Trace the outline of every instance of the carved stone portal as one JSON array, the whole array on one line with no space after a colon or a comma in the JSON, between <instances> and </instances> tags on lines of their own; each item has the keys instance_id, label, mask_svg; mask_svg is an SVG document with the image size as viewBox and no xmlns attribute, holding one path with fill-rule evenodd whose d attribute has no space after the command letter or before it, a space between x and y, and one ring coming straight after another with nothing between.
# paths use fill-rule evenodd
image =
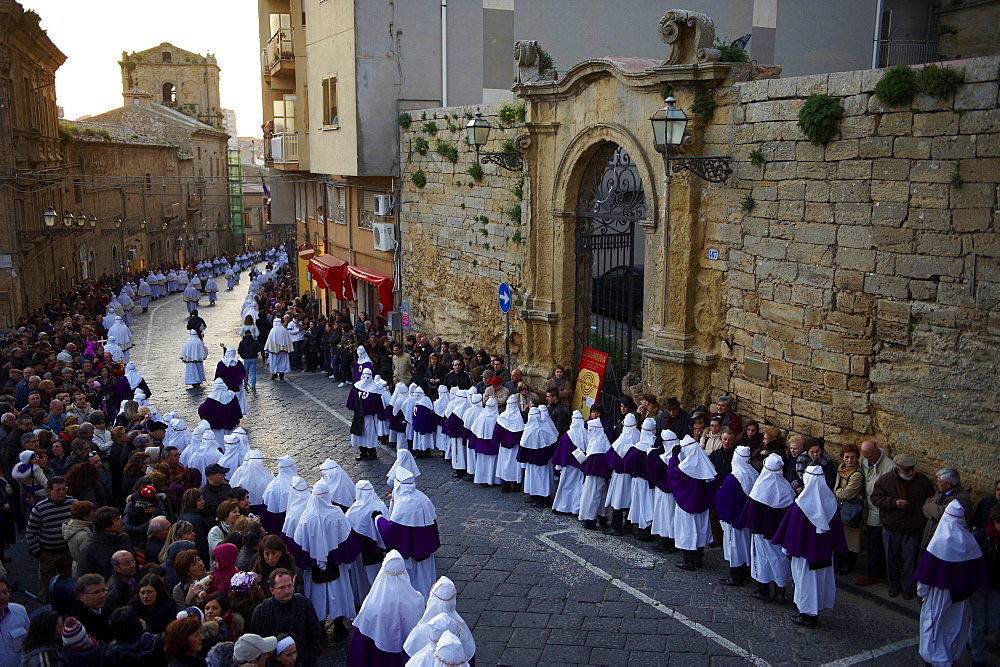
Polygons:
<instances>
[{"instance_id":1,"label":"carved stone portal","mask_svg":"<svg viewBox=\"0 0 1000 667\"><path fill-rule=\"evenodd\" d=\"M700 64L719 61L721 57L720 51L714 47L715 37L715 28L713 20L708 15L684 10L671 10L662 17L659 27L660 39L671 48L662 65Z\"/></svg>"}]
</instances>

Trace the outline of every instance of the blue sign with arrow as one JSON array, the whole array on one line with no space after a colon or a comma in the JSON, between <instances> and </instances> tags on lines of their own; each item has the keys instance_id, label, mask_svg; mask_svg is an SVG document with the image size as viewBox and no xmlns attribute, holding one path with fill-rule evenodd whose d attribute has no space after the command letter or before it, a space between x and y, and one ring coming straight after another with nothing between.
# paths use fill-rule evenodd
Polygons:
<instances>
[{"instance_id":1,"label":"blue sign with arrow","mask_svg":"<svg viewBox=\"0 0 1000 667\"><path fill-rule=\"evenodd\" d=\"M510 288L508 284L504 282L499 284L498 295L499 305L502 313L509 313L512 303L512 297Z\"/></svg>"}]
</instances>

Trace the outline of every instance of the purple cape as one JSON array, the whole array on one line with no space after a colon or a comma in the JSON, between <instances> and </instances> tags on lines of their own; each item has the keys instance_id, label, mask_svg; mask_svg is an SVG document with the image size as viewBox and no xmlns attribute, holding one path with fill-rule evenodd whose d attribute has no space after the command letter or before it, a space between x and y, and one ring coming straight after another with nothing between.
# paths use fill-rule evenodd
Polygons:
<instances>
[{"instance_id":1,"label":"purple cape","mask_svg":"<svg viewBox=\"0 0 1000 667\"><path fill-rule=\"evenodd\" d=\"M463 437L463 424L461 418L457 415L453 413L445 419L443 431L448 437L459 438Z\"/></svg>"},{"instance_id":2,"label":"purple cape","mask_svg":"<svg viewBox=\"0 0 1000 667\"><path fill-rule=\"evenodd\" d=\"M425 559L438 550L440 546L440 541L436 521L431 525L416 527L407 526L393 522L383 517L378 517L376 524L387 550L397 549L403 558L412 558L417 561Z\"/></svg>"},{"instance_id":3,"label":"purple cape","mask_svg":"<svg viewBox=\"0 0 1000 667\"><path fill-rule=\"evenodd\" d=\"M624 468L623 472L630 475L634 478L639 478L649 480L648 476L646 458L648 453L641 450L637 447L632 447L626 454L624 458Z\"/></svg>"},{"instance_id":4,"label":"purple cape","mask_svg":"<svg viewBox=\"0 0 1000 667\"><path fill-rule=\"evenodd\" d=\"M265 529L268 534L280 534L285 518L286 513L282 512L272 513L266 509L266 505L262 505L262 509L258 515L260 519L261 526Z\"/></svg>"},{"instance_id":5,"label":"purple cape","mask_svg":"<svg viewBox=\"0 0 1000 667\"><path fill-rule=\"evenodd\" d=\"M585 476L599 477L606 480L610 478L612 470L607 465L606 453L592 455L587 457L581 468Z\"/></svg>"},{"instance_id":6,"label":"purple cape","mask_svg":"<svg viewBox=\"0 0 1000 667\"><path fill-rule=\"evenodd\" d=\"M667 474L671 490L678 508L690 514L698 514L714 508L716 485L714 480L709 481L697 480L689 476L679 469L679 458L675 456L669 459L667 466Z\"/></svg>"},{"instance_id":7,"label":"purple cape","mask_svg":"<svg viewBox=\"0 0 1000 667\"><path fill-rule=\"evenodd\" d=\"M830 526L827 532L820 534L795 502L793 502L770 542L781 546L789 556L803 558L812 564L832 560L834 553L845 554L849 552L841 519L839 512L835 512L830 522Z\"/></svg>"},{"instance_id":8,"label":"purple cape","mask_svg":"<svg viewBox=\"0 0 1000 667\"><path fill-rule=\"evenodd\" d=\"M496 437L498 427L494 425L493 435L489 438L481 438L473 436L471 443L476 453L488 456L497 455L500 447L500 443Z\"/></svg>"},{"instance_id":9,"label":"purple cape","mask_svg":"<svg viewBox=\"0 0 1000 667\"><path fill-rule=\"evenodd\" d=\"M143 378L134 390L131 387L126 377L121 377L116 383L113 391L114 397L114 407L120 406L122 401L127 400L134 400L135 389L142 389L148 399L153 394Z\"/></svg>"},{"instance_id":10,"label":"purple cape","mask_svg":"<svg viewBox=\"0 0 1000 667\"><path fill-rule=\"evenodd\" d=\"M572 454L573 451L579 449L572 440L567 432L561 436L556 446L555 452L552 457L552 463L559 466L566 467L574 467L582 470L582 466Z\"/></svg>"},{"instance_id":11,"label":"purple cape","mask_svg":"<svg viewBox=\"0 0 1000 667\"><path fill-rule=\"evenodd\" d=\"M380 416L383 409L382 398L381 394L370 392L364 392L363 394L357 390L357 388L352 386L346 404L347 409L353 412L360 397L361 403L361 411L364 416Z\"/></svg>"},{"instance_id":12,"label":"purple cape","mask_svg":"<svg viewBox=\"0 0 1000 667\"><path fill-rule=\"evenodd\" d=\"M716 492L716 509L720 521L728 523L736 530L741 530L745 527L741 521L741 517L748 499L740 483L734 475L730 474L724 480L721 489Z\"/></svg>"},{"instance_id":13,"label":"purple cape","mask_svg":"<svg viewBox=\"0 0 1000 667\"><path fill-rule=\"evenodd\" d=\"M406 433L407 427L405 417L402 411L396 413L391 405L389 410L394 410L390 412L389 421L390 430L400 433Z\"/></svg>"},{"instance_id":14,"label":"purple cape","mask_svg":"<svg viewBox=\"0 0 1000 667\"><path fill-rule=\"evenodd\" d=\"M342 564L350 564L354 562L360 554L362 549L361 537L352 530L346 539L338 545L338 547L330 551L327 556L327 564L325 569L338 566ZM309 567L318 566L317 560L310 555L307 558Z\"/></svg>"},{"instance_id":15,"label":"purple cape","mask_svg":"<svg viewBox=\"0 0 1000 667\"><path fill-rule=\"evenodd\" d=\"M239 391L246 375L246 371L242 362L238 361L232 366L226 366L221 360L217 365L215 378L222 378L230 391Z\"/></svg>"},{"instance_id":16,"label":"purple cape","mask_svg":"<svg viewBox=\"0 0 1000 667\"><path fill-rule=\"evenodd\" d=\"M378 649L373 640L358 630L354 630L346 659L347 667L403 667L408 659L404 652L394 653L385 652Z\"/></svg>"},{"instance_id":17,"label":"purple cape","mask_svg":"<svg viewBox=\"0 0 1000 667\"><path fill-rule=\"evenodd\" d=\"M644 463L646 475L645 479L653 483L656 488L665 493L672 493L669 478L667 464L663 461L661 457L663 450L659 448L652 448L646 455Z\"/></svg>"},{"instance_id":18,"label":"purple cape","mask_svg":"<svg viewBox=\"0 0 1000 667\"><path fill-rule=\"evenodd\" d=\"M556 445L554 444L543 448L537 449L532 449L524 447L519 448L516 458L517 462L522 463L541 466L548 465L552 458Z\"/></svg>"},{"instance_id":19,"label":"purple cape","mask_svg":"<svg viewBox=\"0 0 1000 667\"><path fill-rule=\"evenodd\" d=\"M970 593L977 590L989 588L989 574L984 556L964 562L948 562L940 559L929 552L925 552L922 556L913 575L913 579L932 587L959 591L965 593Z\"/></svg>"},{"instance_id":20,"label":"purple cape","mask_svg":"<svg viewBox=\"0 0 1000 667\"><path fill-rule=\"evenodd\" d=\"M522 435L521 431L515 432L511 432L498 425L493 438L504 448L511 449L518 446Z\"/></svg>"},{"instance_id":21,"label":"purple cape","mask_svg":"<svg viewBox=\"0 0 1000 667\"><path fill-rule=\"evenodd\" d=\"M377 556L380 563L385 553L385 552L374 539L368 537L357 533L352 530L352 534L356 537L358 546L361 553L371 556Z\"/></svg>"},{"instance_id":22,"label":"purple cape","mask_svg":"<svg viewBox=\"0 0 1000 667\"><path fill-rule=\"evenodd\" d=\"M414 433L429 434L435 432L437 425L437 416L433 409L423 405L418 405L414 407L413 423Z\"/></svg>"},{"instance_id":23,"label":"purple cape","mask_svg":"<svg viewBox=\"0 0 1000 667\"><path fill-rule=\"evenodd\" d=\"M771 540L788 511L788 507L780 508L773 508L767 505L748 498L740 518L741 525L750 529L751 534L762 535L766 540Z\"/></svg>"},{"instance_id":24,"label":"purple cape","mask_svg":"<svg viewBox=\"0 0 1000 667\"><path fill-rule=\"evenodd\" d=\"M372 371L374 376L374 369L372 363L368 362L360 365L356 364L357 363L352 364L352 370L353 374L354 382L360 381L363 370L367 368Z\"/></svg>"},{"instance_id":25,"label":"purple cape","mask_svg":"<svg viewBox=\"0 0 1000 667\"><path fill-rule=\"evenodd\" d=\"M605 455L605 462L607 466L613 473L628 474L625 468L625 460L619 455L613 447L608 449Z\"/></svg>"},{"instance_id":26,"label":"purple cape","mask_svg":"<svg viewBox=\"0 0 1000 667\"><path fill-rule=\"evenodd\" d=\"M243 415L238 401L235 397L227 404L223 404L211 398L206 398L198 409L199 416L207 421L213 429L233 430L239 425L240 420Z\"/></svg>"}]
</instances>

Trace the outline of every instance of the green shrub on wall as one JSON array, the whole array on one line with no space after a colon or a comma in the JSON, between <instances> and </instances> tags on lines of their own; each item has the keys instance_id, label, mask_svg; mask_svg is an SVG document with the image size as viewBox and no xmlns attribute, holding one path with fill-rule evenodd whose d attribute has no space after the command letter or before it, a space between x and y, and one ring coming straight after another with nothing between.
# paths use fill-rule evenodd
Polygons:
<instances>
[{"instance_id":1,"label":"green shrub on wall","mask_svg":"<svg viewBox=\"0 0 1000 667\"><path fill-rule=\"evenodd\" d=\"M426 155L429 149L429 145L427 141L421 137L417 137L414 141L414 149L418 154L422 155Z\"/></svg>"},{"instance_id":2,"label":"green shrub on wall","mask_svg":"<svg viewBox=\"0 0 1000 667\"><path fill-rule=\"evenodd\" d=\"M951 97L964 81L964 72L950 67L929 64L922 67L917 76L919 91L939 100L945 100Z\"/></svg>"},{"instance_id":3,"label":"green shrub on wall","mask_svg":"<svg viewBox=\"0 0 1000 667\"><path fill-rule=\"evenodd\" d=\"M448 142L441 140L437 140L435 147L435 152L442 156L443 158L452 163L457 163L458 157L458 152L457 148Z\"/></svg>"},{"instance_id":4,"label":"green shrub on wall","mask_svg":"<svg viewBox=\"0 0 1000 667\"><path fill-rule=\"evenodd\" d=\"M884 104L891 107L904 106L909 104L917 92L917 80L916 71L905 65L897 65L888 69L875 86L875 96Z\"/></svg>"},{"instance_id":5,"label":"green shrub on wall","mask_svg":"<svg viewBox=\"0 0 1000 667\"><path fill-rule=\"evenodd\" d=\"M714 116L714 112L718 105L710 94L702 94L695 97L691 107L691 111L700 115L704 118L706 122L710 122Z\"/></svg>"},{"instance_id":6,"label":"green shrub on wall","mask_svg":"<svg viewBox=\"0 0 1000 667\"><path fill-rule=\"evenodd\" d=\"M814 94L809 96L799 111L797 124L813 145L821 145L830 141L837 132L839 120L843 117L844 110L838 99L826 94Z\"/></svg>"},{"instance_id":7,"label":"green shrub on wall","mask_svg":"<svg viewBox=\"0 0 1000 667\"><path fill-rule=\"evenodd\" d=\"M408 113L404 112L397 115L397 122L399 126L405 129L409 128L412 122L412 116Z\"/></svg>"},{"instance_id":8,"label":"green shrub on wall","mask_svg":"<svg viewBox=\"0 0 1000 667\"><path fill-rule=\"evenodd\" d=\"M412 174L410 179L413 184L418 188L423 188L426 184L426 177L423 171L419 169Z\"/></svg>"}]
</instances>

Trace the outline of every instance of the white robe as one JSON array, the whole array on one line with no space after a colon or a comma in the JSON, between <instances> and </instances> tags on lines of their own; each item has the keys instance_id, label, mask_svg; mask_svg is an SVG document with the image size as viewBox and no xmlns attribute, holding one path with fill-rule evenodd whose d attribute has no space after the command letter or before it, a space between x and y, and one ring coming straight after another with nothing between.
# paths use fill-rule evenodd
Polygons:
<instances>
[{"instance_id":1,"label":"white robe","mask_svg":"<svg viewBox=\"0 0 1000 667\"><path fill-rule=\"evenodd\" d=\"M498 473L498 462L499 454L489 455L477 453L475 465L474 483L492 485L500 484L501 479Z\"/></svg>"},{"instance_id":2,"label":"white robe","mask_svg":"<svg viewBox=\"0 0 1000 667\"><path fill-rule=\"evenodd\" d=\"M425 601L429 598L430 591L437 579L437 575L435 559L433 554L427 558L419 562L411 558L405 559L406 569L410 579L411 584L423 597Z\"/></svg>"},{"instance_id":3,"label":"white robe","mask_svg":"<svg viewBox=\"0 0 1000 667\"><path fill-rule=\"evenodd\" d=\"M751 556L750 561L752 578L759 583L768 583L773 582L780 587L786 587L791 574L791 570L789 560L783 552L781 547L773 544L761 535L753 534L751 538Z\"/></svg>"},{"instance_id":4,"label":"white robe","mask_svg":"<svg viewBox=\"0 0 1000 667\"><path fill-rule=\"evenodd\" d=\"M679 550L694 551L708 544L713 539L708 510L695 514L688 513L677 506L674 513L674 520L673 524L675 545Z\"/></svg>"},{"instance_id":5,"label":"white robe","mask_svg":"<svg viewBox=\"0 0 1000 667\"><path fill-rule=\"evenodd\" d=\"M631 506L632 490L632 483L633 479L631 475L623 473L612 472L611 480L608 484L605 505L609 506L614 509L629 509Z\"/></svg>"},{"instance_id":6,"label":"white robe","mask_svg":"<svg viewBox=\"0 0 1000 667\"><path fill-rule=\"evenodd\" d=\"M723 549L724 557L732 568L750 564L750 542L751 534L749 528L744 528L740 530L736 530L732 525L726 522L721 522L723 534Z\"/></svg>"},{"instance_id":7,"label":"white robe","mask_svg":"<svg viewBox=\"0 0 1000 667\"><path fill-rule=\"evenodd\" d=\"M552 493L554 472L553 474L553 464L538 465L537 464L525 464L524 471L523 492L531 496L549 497Z\"/></svg>"},{"instance_id":8,"label":"white robe","mask_svg":"<svg viewBox=\"0 0 1000 667\"><path fill-rule=\"evenodd\" d=\"M562 469L552 508L553 510L572 514L579 514L584 477L582 470L572 466L567 466Z\"/></svg>"},{"instance_id":9,"label":"white robe","mask_svg":"<svg viewBox=\"0 0 1000 667\"><path fill-rule=\"evenodd\" d=\"M652 534L662 537L673 538L675 533L674 528L674 516L677 510L675 501L672 493L664 493L658 489L654 489L652 519L651 517ZM630 520L636 511L635 506L630 511ZM638 482L645 482L645 480L634 480Z\"/></svg>"},{"instance_id":10,"label":"white robe","mask_svg":"<svg viewBox=\"0 0 1000 667\"><path fill-rule=\"evenodd\" d=\"M650 489L648 481L642 478L631 478L629 506L629 521L635 524L641 529L649 528L654 521L656 503L656 496L661 493L655 487Z\"/></svg>"},{"instance_id":11,"label":"white robe","mask_svg":"<svg viewBox=\"0 0 1000 667\"><path fill-rule=\"evenodd\" d=\"M601 477L592 475L585 475L580 498L580 509L577 517L582 521L592 520L599 516L606 516L607 505L605 501L608 485L608 481Z\"/></svg>"},{"instance_id":12,"label":"white robe","mask_svg":"<svg viewBox=\"0 0 1000 667\"><path fill-rule=\"evenodd\" d=\"M798 608L799 613L815 616L823 609L829 609L834 607L836 595L836 582L833 566L810 571L808 561L800 557L793 557L791 563L791 569L793 580L795 584L794 601Z\"/></svg>"},{"instance_id":13,"label":"white robe","mask_svg":"<svg viewBox=\"0 0 1000 667\"><path fill-rule=\"evenodd\" d=\"M313 604L320 621L345 617L353 621L356 617L355 598L351 583L350 566L342 563L339 567L340 576L336 580L321 584L313 583L312 568L308 568L304 574L304 586L305 594Z\"/></svg>"},{"instance_id":14,"label":"white robe","mask_svg":"<svg viewBox=\"0 0 1000 667\"><path fill-rule=\"evenodd\" d=\"M283 351L276 353L270 353L268 357L270 368L272 374L283 373L290 373L290 360L289 353Z\"/></svg>"},{"instance_id":15,"label":"white robe","mask_svg":"<svg viewBox=\"0 0 1000 667\"><path fill-rule=\"evenodd\" d=\"M950 665L960 659L964 651L970 628L970 613L968 601L953 602L949 591L918 583L917 594L923 598L920 617L920 633L919 656L932 665Z\"/></svg>"},{"instance_id":16,"label":"white robe","mask_svg":"<svg viewBox=\"0 0 1000 667\"><path fill-rule=\"evenodd\" d=\"M203 362L184 362L185 368L185 379L184 384L196 384L206 382Z\"/></svg>"},{"instance_id":17,"label":"white robe","mask_svg":"<svg viewBox=\"0 0 1000 667\"><path fill-rule=\"evenodd\" d=\"M513 483L520 483L522 478L522 466L516 459L519 449L519 444L512 448L501 447L499 451L497 468L500 480Z\"/></svg>"}]
</instances>

